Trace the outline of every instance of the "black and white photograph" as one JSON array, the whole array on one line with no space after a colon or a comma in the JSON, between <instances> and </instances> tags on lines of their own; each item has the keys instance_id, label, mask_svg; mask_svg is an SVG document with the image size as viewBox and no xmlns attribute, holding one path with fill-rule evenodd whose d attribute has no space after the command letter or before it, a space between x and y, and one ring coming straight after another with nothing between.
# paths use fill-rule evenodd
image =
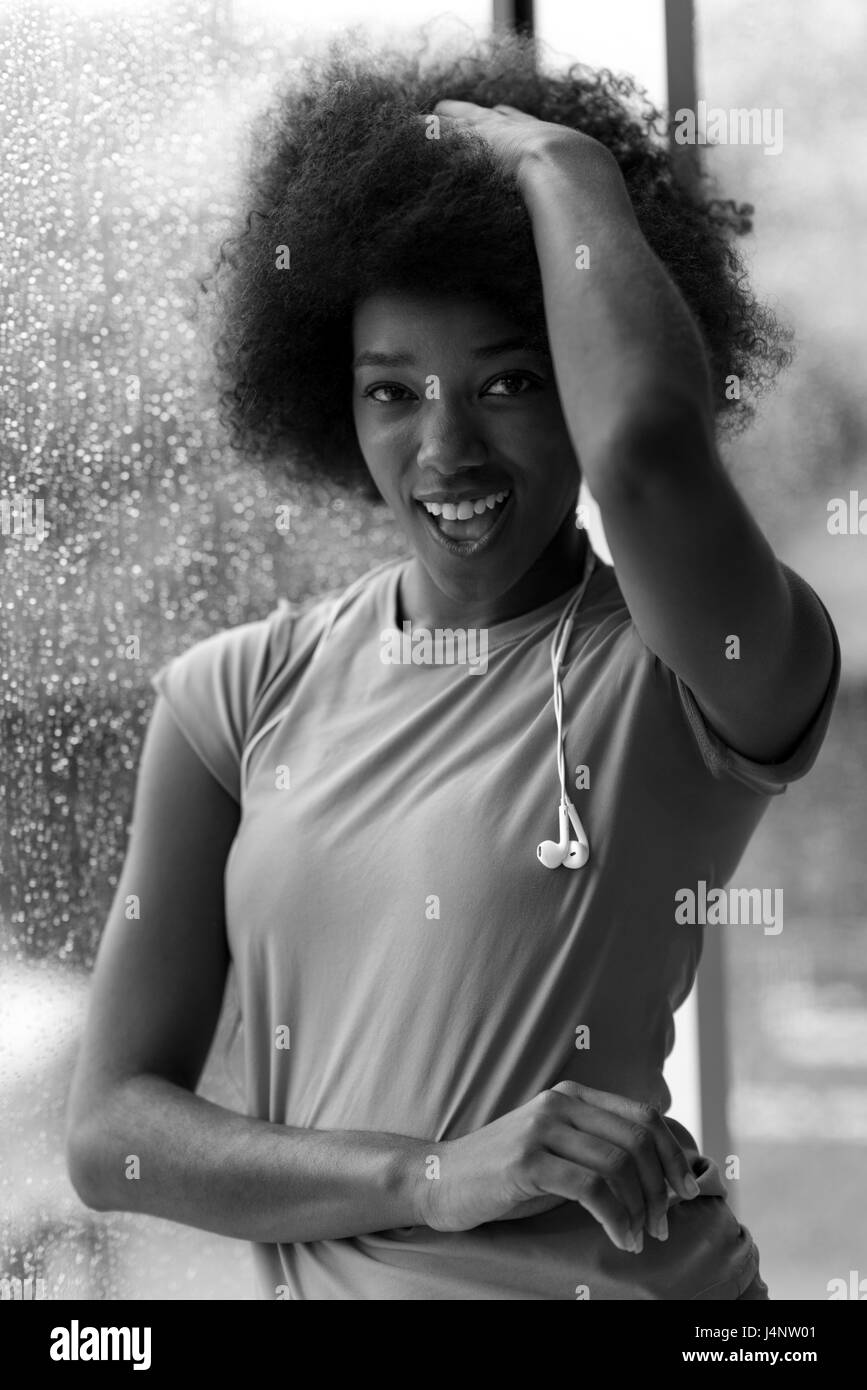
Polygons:
<instances>
[{"instance_id":1,"label":"black and white photograph","mask_svg":"<svg viewBox=\"0 0 867 1390\"><path fill-rule=\"evenodd\" d=\"M657 1368L702 1361L823 1362L815 1311L771 1305L867 1300L867 392L866 6L850 0L344 0L0 0L0 710L0 1301L62 1304L28 1346L33 1365L117 1360L161 1375L157 1321L181 1305L257 1301L572 1301L583 1333L611 1325L597 1303L697 1304L656 1342Z\"/></svg>"}]
</instances>

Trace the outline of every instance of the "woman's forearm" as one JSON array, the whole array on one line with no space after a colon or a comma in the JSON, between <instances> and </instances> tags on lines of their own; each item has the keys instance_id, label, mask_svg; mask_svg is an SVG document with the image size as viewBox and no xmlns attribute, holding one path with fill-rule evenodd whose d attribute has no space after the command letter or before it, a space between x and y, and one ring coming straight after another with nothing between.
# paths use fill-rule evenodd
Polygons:
<instances>
[{"instance_id":1,"label":"woman's forearm","mask_svg":"<svg viewBox=\"0 0 867 1390\"><path fill-rule=\"evenodd\" d=\"M596 143L579 138L555 143L549 150L529 156L522 165L517 179L531 218L542 280L549 340L564 414L583 470L592 492L600 470L610 467L611 444L628 436L630 429L694 414L697 428L712 418L709 372L700 334L688 307L639 229L624 181L613 158Z\"/></svg>"},{"instance_id":2,"label":"woman's forearm","mask_svg":"<svg viewBox=\"0 0 867 1390\"><path fill-rule=\"evenodd\" d=\"M361 1131L330 1131L288 1127L245 1117L208 1101L160 1077L142 1074L116 1086L96 1113L69 1136L68 1151L70 1174L82 1201L99 1210L132 1210L253 1242L288 1243L347 1237L419 1223L428 1142L399 1135Z\"/></svg>"}]
</instances>

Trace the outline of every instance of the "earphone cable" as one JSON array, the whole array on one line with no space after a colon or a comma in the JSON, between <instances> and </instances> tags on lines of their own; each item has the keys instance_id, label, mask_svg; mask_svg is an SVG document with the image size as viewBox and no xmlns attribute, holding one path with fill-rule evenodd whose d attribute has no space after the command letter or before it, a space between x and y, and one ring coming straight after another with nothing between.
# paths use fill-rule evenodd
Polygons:
<instances>
[{"instance_id":1,"label":"earphone cable","mask_svg":"<svg viewBox=\"0 0 867 1390\"><path fill-rule=\"evenodd\" d=\"M571 635L573 621L593 573L596 558L588 539L584 570L579 588L567 604L560 616L552 641L551 660L554 683L554 708L557 730L557 763L561 794L560 803L565 808L567 800L563 719L563 697L560 670Z\"/></svg>"}]
</instances>

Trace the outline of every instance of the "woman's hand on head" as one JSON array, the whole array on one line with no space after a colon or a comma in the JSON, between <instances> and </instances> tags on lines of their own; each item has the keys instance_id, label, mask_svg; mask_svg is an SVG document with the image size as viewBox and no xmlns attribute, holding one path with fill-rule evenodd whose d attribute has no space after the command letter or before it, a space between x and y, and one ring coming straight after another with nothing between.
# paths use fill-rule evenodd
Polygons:
<instances>
[{"instance_id":1,"label":"woman's hand on head","mask_svg":"<svg viewBox=\"0 0 867 1390\"><path fill-rule=\"evenodd\" d=\"M683 1150L658 1111L633 1100L566 1080L472 1134L438 1145L439 1176L420 1183L423 1223L441 1232L469 1230L492 1221L520 1219L542 1213L568 1201L578 1202L604 1229L616 1248L640 1253L644 1229L658 1239L667 1239L668 1192L687 1200L700 1193Z\"/></svg>"},{"instance_id":2,"label":"woman's hand on head","mask_svg":"<svg viewBox=\"0 0 867 1390\"><path fill-rule=\"evenodd\" d=\"M540 120L510 105L500 104L492 108L461 100L443 99L435 105L433 114L451 120L459 127L474 131L484 139L499 159L504 171L518 178L528 163L557 151L602 152L609 158L608 152L594 139L567 126Z\"/></svg>"}]
</instances>

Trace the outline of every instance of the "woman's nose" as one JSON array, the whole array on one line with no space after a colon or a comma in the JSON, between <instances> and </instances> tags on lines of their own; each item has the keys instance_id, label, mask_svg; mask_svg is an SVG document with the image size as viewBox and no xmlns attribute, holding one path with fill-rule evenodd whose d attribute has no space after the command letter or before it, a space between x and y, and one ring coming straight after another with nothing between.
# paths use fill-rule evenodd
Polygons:
<instances>
[{"instance_id":1,"label":"woman's nose","mask_svg":"<svg viewBox=\"0 0 867 1390\"><path fill-rule=\"evenodd\" d=\"M427 468L442 473L456 472L482 464L487 460L487 446L469 420L461 413L445 408L442 401L432 403L433 408L427 411L416 459L419 468Z\"/></svg>"}]
</instances>

